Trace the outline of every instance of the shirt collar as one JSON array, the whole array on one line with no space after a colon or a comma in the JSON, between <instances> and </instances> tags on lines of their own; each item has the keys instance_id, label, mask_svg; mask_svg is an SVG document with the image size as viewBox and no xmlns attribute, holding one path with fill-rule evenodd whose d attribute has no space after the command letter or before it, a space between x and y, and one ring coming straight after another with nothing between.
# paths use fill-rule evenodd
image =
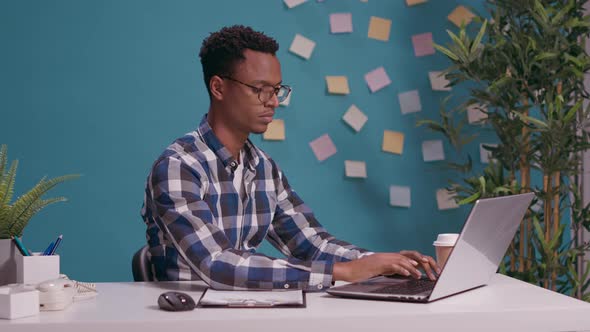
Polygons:
<instances>
[{"instance_id":1,"label":"shirt collar","mask_svg":"<svg viewBox=\"0 0 590 332\"><path fill-rule=\"evenodd\" d=\"M207 146L215 153L218 158L222 161L224 168L229 169L232 162L240 162L235 160L227 148L220 141L213 131L207 119L208 112L203 117L199 126L198 132ZM244 163L248 165L251 170L254 170L258 164L260 159L257 150L251 141L247 139L241 151L245 153L244 158Z\"/></svg>"}]
</instances>

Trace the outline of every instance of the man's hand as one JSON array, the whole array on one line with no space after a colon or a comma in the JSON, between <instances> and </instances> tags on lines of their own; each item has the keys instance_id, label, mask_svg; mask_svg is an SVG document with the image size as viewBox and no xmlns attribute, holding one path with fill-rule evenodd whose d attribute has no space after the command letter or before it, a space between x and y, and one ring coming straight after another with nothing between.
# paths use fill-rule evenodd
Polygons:
<instances>
[{"instance_id":1,"label":"man's hand","mask_svg":"<svg viewBox=\"0 0 590 332\"><path fill-rule=\"evenodd\" d=\"M333 281L340 280L351 282L355 282L365 280L378 275L384 275L399 274L405 276L411 276L415 278L420 278L422 274L419 269L423 269L431 280L437 279L433 271L440 275L440 269L432 257L423 255L416 251L402 251L398 253L378 253L348 262L340 262L334 264L333 275Z\"/></svg>"}]
</instances>

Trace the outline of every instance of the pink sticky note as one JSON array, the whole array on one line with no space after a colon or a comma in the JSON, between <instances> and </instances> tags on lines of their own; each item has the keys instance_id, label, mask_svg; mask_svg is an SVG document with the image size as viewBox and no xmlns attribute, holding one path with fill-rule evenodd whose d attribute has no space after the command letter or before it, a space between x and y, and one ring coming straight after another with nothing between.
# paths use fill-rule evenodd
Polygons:
<instances>
[{"instance_id":1,"label":"pink sticky note","mask_svg":"<svg viewBox=\"0 0 590 332\"><path fill-rule=\"evenodd\" d=\"M323 161L335 154L337 150L333 142L327 133L314 140L309 143L316 157L319 161Z\"/></svg>"},{"instance_id":2,"label":"pink sticky note","mask_svg":"<svg viewBox=\"0 0 590 332\"><path fill-rule=\"evenodd\" d=\"M412 41L414 49L415 55L416 57L431 55L435 54L435 50L433 44L432 32L427 32L429 33L425 33L412 36Z\"/></svg>"},{"instance_id":3,"label":"pink sticky note","mask_svg":"<svg viewBox=\"0 0 590 332\"><path fill-rule=\"evenodd\" d=\"M330 15L330 21L331 33L349 33L353 32L352 19L352 13L335 13Z\"/></svg>"},{"instance_id":4,"label":"pink sticky note","mask_svg":"<svg viewBox=\"0 0 590 332\"><path fill-rule=\"evenodd\" d=\"M370 72L365 75L365 79L372 93L373 93L385 87L391 83L391 81L384 69L384 67L380 67Z\"/></svg>"}]
</instances>

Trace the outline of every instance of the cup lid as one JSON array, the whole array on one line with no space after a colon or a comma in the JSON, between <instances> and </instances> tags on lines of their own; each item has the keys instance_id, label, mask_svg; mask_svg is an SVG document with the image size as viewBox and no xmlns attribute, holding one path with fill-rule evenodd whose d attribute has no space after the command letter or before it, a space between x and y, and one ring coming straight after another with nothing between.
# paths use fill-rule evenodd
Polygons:
<instances>
[{"instance_id":1,"label":"cup lid","mask_svg":"<svg viewBox=\"0 0 590 332\"><path fill-rule=\"evenodd\" d=\"M456 233L444 233L438 235L436 241L434 241L433 245L436 246L454 246L460 234Z\"/></svg>"}]
</instances>

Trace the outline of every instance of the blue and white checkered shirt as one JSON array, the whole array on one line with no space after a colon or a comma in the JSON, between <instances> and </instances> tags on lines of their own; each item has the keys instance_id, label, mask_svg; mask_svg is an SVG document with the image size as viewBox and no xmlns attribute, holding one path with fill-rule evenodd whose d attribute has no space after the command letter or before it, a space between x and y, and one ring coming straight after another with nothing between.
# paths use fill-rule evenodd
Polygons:
<instances>
[{"instance_id":1,"label":"blue and white checkered shirt","mask_svg":"<svg viewBox=\"0 0 590 332\"><path fill-rule=\"evenodd\" d=\"M213 288L230 290L299 288L309 291L319 291L331 286L333 263L356 259L370 252L334 238L319 223L312 212L292 189L283 173L272 159L248 140L244 146L243 185L245 192L242 199L232 183L237 162L214 134L205 115L198 129L173 142L156 161L147 180L142 216L146 224L150 258L156 280L203 280ZM281 259L255 252L265 238L288 258Z\"/></svg>"}]
</instances>

